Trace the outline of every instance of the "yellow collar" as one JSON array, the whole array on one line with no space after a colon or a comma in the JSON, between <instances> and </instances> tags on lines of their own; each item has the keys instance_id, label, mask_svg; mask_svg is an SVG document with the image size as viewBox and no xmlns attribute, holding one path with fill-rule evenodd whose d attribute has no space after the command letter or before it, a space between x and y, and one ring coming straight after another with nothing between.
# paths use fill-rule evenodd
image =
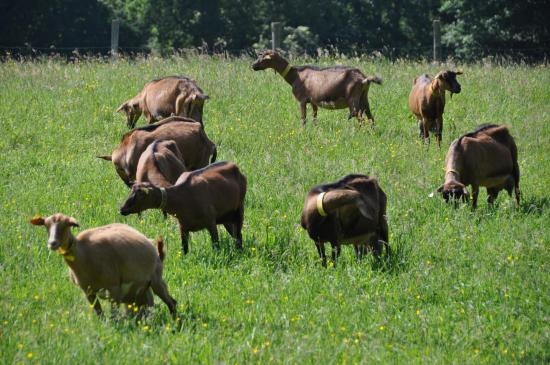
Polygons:
<instances>
[{"instance_id":1,"label":"yellow collar","mask_svg":"<svg viewBox=\"0 0 550 365\"><path fill-rule=\"evenodd\" d=\"M73 261L75 260L75 256L70 253L68 249L69 248L65 249L64 250L62 247L58 248L57 252L61 255L67 260L72 262Z\"/></svg>"},{"instance_id":2,"label":"yellow collar","mask_svg":"<svg viewBox=\"0 0 550 365\"><path fill-rule=\"evenodd\" d=\"M327 192L323 192L317 196L316 204L318 213L322 216L327 216L327 214L323 207L323 198L326 193Z\"/></svg>"},{"instance_id":3,"label":"yellow collar","mask_svg":"<svg viewBox=\"0 0 550 365\"><path fill-rule=\"evenodd\" d=\"M284 79L286 76L290 70L291 69L291 65L289 64L287 64L286 68L282 71L281 75Z\"/></svg>"}]
</instances>

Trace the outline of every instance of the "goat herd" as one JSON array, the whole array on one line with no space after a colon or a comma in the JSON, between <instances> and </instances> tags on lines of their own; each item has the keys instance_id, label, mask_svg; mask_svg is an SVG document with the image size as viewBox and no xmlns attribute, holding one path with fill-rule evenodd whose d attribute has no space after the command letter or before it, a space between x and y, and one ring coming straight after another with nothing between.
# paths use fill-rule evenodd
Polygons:
<instances>
[{"instance_id":1,"label":"goat herd","mask_svg":"<svg viewBox=\"0 0 550 365\"><path fill-rule=\"evenodd\" d=\"M182 77L168 77L147 83L138 95L122 104L117 110L126 113L128 126L132 129L142 113L151 124L126 133L112 155L100 157L112 161L119 176L132 190L120 210L121 215L136 214L148 209L158 209L177 218L179 222L183 254L188 253L188 238L190 232L208 229L214 248L218 246L217 224L222 224L236 241L237 248L242 249L242 231L247 180L233 162L216 162L217 148L207 137L202 121L204 103L208 98L193 80ZM48 247L60 253L69 267L72 280L79 285L98 314L103 313L97 297L108 297L114 305L120 303L135 304L140 312L153 305L153 292L167 304L172 315L176 316L176 302L169 294L163 278L164 241L159 237L155 248L147 237L129 226L117 223L83 231L74 238L70 228L80 225L75 219L59 213L45 218L36 215L30 222L35 225L45 225L48 231ZM374 177L353 174L332 183L315 186L307 193L300 223L315 243L323 265L326 266L325 241L332 245L332 260L336 262L342 244L353 244L358 258L370 249L378 259L385 246L386 254L390 254L386 213L387 197ZM506 126L485 125L453 141L447 152L444 183L438 190L446 200L469 199L466 185L472 185L472 203L475 210L480 185L487 188L489 204L494 201L500 190L505 189L511 195L513 189L518 205L520 200L517 148ZM358 69L347 67L320 68L309 66L294 67L276 52L266 51L251 65L254 70L275 69L292 87L293 94L300 103L302 122L306 123L306 104L311 103L315 120L318 107L333 109L349 108L349 118L356 117L362 124L364 114L374 124L368 101L369 83L382 83L379 77L367 77ZM440 147L446 91L457 94L462 90L456 79L460 72L444 71L433 77L423 75L415 79L409 98L410 109L418 117L420 134L429 144L429 131L435 133Z\"/></svg>"}]
</instances>

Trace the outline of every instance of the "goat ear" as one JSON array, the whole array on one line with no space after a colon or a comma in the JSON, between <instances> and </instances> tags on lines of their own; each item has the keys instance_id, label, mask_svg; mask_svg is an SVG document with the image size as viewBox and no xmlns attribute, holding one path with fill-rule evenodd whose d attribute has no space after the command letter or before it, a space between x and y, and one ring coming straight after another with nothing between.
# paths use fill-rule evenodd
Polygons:
<instances>
[{"instance_id":1,"label":"goat ear","mask_svg":"<svg viewBox=\"0 0 550 365\"><path fill-rule=\"evenodd\" d=\"M456 71L455 74L457 75L461 75L464 73L461 71Z\"/></svg>"},{"instance_id":2,"label":"goat ear","mask_svg":"<svg viewBox=\"0 0 550 365\"><path fill-rule=\"evenodd\" d=\"M269 55L266 55L262 58L265 60L270 60L272 58L271 55L267 54Z\"/></svg>"},{"instance_id":3,"label":"goat ear","mask_svg":"<svg viewBox=\"0 0 550 365\"><path fill-rule=\"evenodd\" d=\"M105 156L98 156L96 157L104 160L111 161L112 161L112 156L108 155L103 155Z\"/></svg>"},{"instance_id":4,"label":"goat ear","mask_svg":"<svg viewBox=\"0 0 550 365\"><path fill-rule=\"evenodd\" d=\"M443 191L444 187L444 185L442 185L436 190L439 194L440 193Z\"/></svg>"},{"instance_id":5,"label":"goat ear","mask_svg":"<svg viewBox=\"0 0 550 365\"><path fill-rule=\"evenodd\" d=\"M35 215L30 221L30 223L34 225L41 226L45 224L45 220L39 215Z\"/></svg>"},{"instance_id":6,"label":"goat ear","mask_svg":"<svg viewBox=\"0 0 550 365\"><path fill-rule=\"evenodd\" d=\"M75 218L71 217L70 216L68 222L70 226L77 227L79 227L79 223L77 222Z\"/></svg>"}]
</instances>

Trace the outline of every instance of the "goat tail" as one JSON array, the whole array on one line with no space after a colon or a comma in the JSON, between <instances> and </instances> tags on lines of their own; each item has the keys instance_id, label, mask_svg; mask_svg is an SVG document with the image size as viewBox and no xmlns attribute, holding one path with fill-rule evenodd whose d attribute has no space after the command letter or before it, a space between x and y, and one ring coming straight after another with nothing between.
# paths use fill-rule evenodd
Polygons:
<instances>
[{"instance_id":1,"label":"goat tail","mask_svg":"<svg viewBox=\"0 0 550 365\"><path fill-rule=\"evenodd\" d=\"M96 157L104 160L111 161L112 161L112 156L108 155L103 155L105 156L98 156Z\"/></svg>"},{"instance_id":2,"label":"goat tail","mask_svg":"<svg viewBox=\"0 0 550 365\"><path fill-rule=\"evenodd\" d=\"M210 163L214 163L216 161L217 155L217 149L216 145L213 145L213 149L211 158Z\"/></svg>"},{"instance_id":3,"label":"goat tail","mask_svg":"<svg viewBox=\"0 0 550 365\"><path fill-rule=\"evenodd\" d=\"M163 261L166 255L164 240L163 236L162 235L158 237L156 241L157 247L158 252L160 260Z\"/></svg>"},{"instance_id":4,"label":"goat tail","mask_svg":"<svg viewBox=\"0 0 550 365\"><path fill-rule=\"evenodd\" d=\"M381 85L382 83L382 79L378 76L368 76L362 81L363 85L368 85L372 82L377 83L375 84Z\"/></svg>"}]
</instances>

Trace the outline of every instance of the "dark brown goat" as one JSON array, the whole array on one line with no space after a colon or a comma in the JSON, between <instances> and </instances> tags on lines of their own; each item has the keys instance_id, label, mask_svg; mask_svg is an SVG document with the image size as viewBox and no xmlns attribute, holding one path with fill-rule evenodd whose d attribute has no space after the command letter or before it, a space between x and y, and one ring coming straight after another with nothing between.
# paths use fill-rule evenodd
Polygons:
<instances>
[{"instance_id":1,"label":"dark brown goat","mask_svg":"<svg viewBox=\"0 0 550 365\"><path fill-rule=\"evenodd\" d=\"M503 125L484 125L479 127L473 132L462 136L454 141L449 148L446 158L446 163L445 183L436 190L441 193L446 201L450 199L460 199L467 200L468 196L467 185L472 185L472 203L473 209L477 208L477 201L480 186L487 187L488 201L491 205L503 188L511 195L514 189L517 204L520 204L520 191L519 186L520 174L517 157L517 149L514 139L510 134L508 128Z\"/></svg>"},{"instance_id":2,"label":"dark brown goat","mask_svg":"<svg viewBox=\"0 0 550 365\"><path fill-rule=\"evenodd\" d=\"M217 224L223 224L232 237L236 239L237 248L242 250L242 228L244 217L244 202L247 184L245 176L241 173L237 165L231 162L221 161L210 165L202 169L183 173L173 187L159 188L147 183L135 184L132 188L130 195L119 211L123 215L139 213L148 209L160 209L176 217L179 223L182 242L182 249L184 254L188 254L188 233L205 229L209 231L214 247L218 246L218 237Z\"/></svg>"},{"instance_id":3,"label":"dark brown goat","mask_svg":"<svg viewBox=\"0 0 550 365\"><path fill-rule=\"evenodd\" d=\"M306 109L307 103L311 103L313 110L313 118L316 119L318 107L329 109L338 109L349 108L348 120L355 116L362 124L365 113L370 122L374 124L374 119L370 110L368 99L369 86L371 82L381 84L382 80L378 77L366 77L359 69L342 66L323 68L311 66L291 66L288 61L274 51L264 51L251 67L256 71L271 68L280 74L286 82L292 86L292 92L300 104L302 124L306 124Z\"/></svg>"},{"instance_id":4,"label":"dark brown goat","mask_svg":"<svg viewBox=\"0 0 550 365\"><path fill-rule=\"evenodd\" d=\"M359 257L362 253L362 247L366 245L373 249L374 254L379 257L382 251L382 246L384 244L389 255L388 236L388 227L385 214L387 199L375 178L362 175L353 174L348 175L334 183L318 185L311 189L308 193L305 201L301 219L301 224L315 243L324 267L326 264L324 242L330 242L332 247L332 258L335 263L340 253L340 245L345 244L353 244Z\"/></svg>"},{"instance_id":5,"label":"dark brown goat","mask_svg":"<svg viewBox=\"0 0 550 365\"><path fill-rule=\"evenodd\" d=\"M202 123L202 119L204 103L208 98L194 80L180 76L171 76L166 78L157 79L147 83L139 94L120 105L116 112L124 112L127 118L127 123L129 128L134 128L137 121L141 115L143 113L148 122L152 123L171 116L180 116L190 118Z\"/></svg>"},{"instance_id":6,"label":"dark brown goat","mask_svg":"<svg viewBox=\"0 0 550 365\"><path fill-rule=\"evenodd\" d=\"M98 315L102 315L102 309L97 297L108 297L115 303L137 304L138 308L152 306L154 302L151 290L165 302L173 316L176 316L176 301L169 295L167 286L162 277L163 270L164 250L164 243L161 237L157 242L157 248L153 245L152 241L133 228L123 224L112 224L83 231L74 238L71 228L80 226L74 218L59 213L45 218L38 216L34 217L30 223L39 226L45 226L48 232L48 248L60 253L69 267L69 273L72 280L75 284L79 285Z\"/></svg>"},{"instance_id":7,"label":"dark brown goat","mask_svg":"<svg viewBox=\"0 0 550 365\"><path fill-rule=\"evenodd\" d=\"M445 71L441 71L433 78L426 74L420 76L414 79L412 89L409 96L409 106L411 111L418 118L419 135L424 137L425 142L429 144L429 130L436 134L439 148L441 145L443 122L443 115L445 104L445 91L449 91L452 94L461 92L461 87L455 77L463 72Z\"/></svg>"},{"instance_id":8,"label":"dark brown goat","mask_svg":"<svg viewBox=\"0 0 550 365\"><path fill-rule=\"evenodd\" d=\"M211 156L210 162L214 162L217 154L216 147L213 142L209 140L201 124L191 119L180 117L170 117L159 122L132 130L124 135L121 142L110 156L98 156L102 159L112 161L118 174L127 185L131 186L136 177L137 166L141 155L149 145L155 141L171 140L175 141L183 157L184 165L190 170L198 169L207 165Z\"/></svg>"}]
</instances>

